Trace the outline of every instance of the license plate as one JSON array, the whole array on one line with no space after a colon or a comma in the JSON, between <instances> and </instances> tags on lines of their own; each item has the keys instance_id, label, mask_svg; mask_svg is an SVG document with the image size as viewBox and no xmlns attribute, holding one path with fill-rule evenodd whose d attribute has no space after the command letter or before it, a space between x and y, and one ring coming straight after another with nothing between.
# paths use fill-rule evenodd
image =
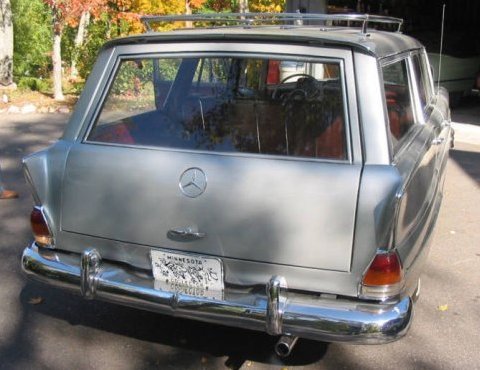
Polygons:
<instances>
[{"instance_id":1,"label":"license plate","mask_svg":"<svg viewBox=\"0 0 480 370\"><path fill-rule=\"evenodd\" d=\"M152 269L155 281L155 289L176 292L189 295L218 299L222 299L224 287L223 272L223 267L220 259L175 252L175 253L159 250L151 250Z\"/></svg>"}]
</instances>

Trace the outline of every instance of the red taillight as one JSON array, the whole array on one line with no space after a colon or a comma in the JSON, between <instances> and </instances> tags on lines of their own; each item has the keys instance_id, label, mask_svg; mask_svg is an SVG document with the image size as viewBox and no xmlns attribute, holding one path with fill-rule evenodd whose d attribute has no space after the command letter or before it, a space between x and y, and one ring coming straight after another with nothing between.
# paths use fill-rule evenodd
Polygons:
<instances>
[{"instance_id":1,"label":"red taillight","mask_svg":"<svg viewBox=\"0 0 480 370\"><path fill-rule=\"evenodd\" d=\"M372 286L396 284L402 280L402 267L397 253L393 252L391 253L377 254L368 269L363 279L363 284Z\"/></svg>"},{"instance_id":2,"label":"red taillight","mask_svg":"<svg viewBox=\"0 0 480 370\"><path fill-rule=\"evenodd\" d=\"M363 277L362 282L362 294L365 298L382 299L387 299L396 295L399 294L403 286L403 271L400 259L398 255L395 251L385 252L381 252L377 253Z\"/></svg>"},{"instance_id":3,"label":"red taillight","mask_svg":"<svg viewBox=\"0 0 480 370\"><path fill-rule=\"evenodd\" d=\"M32 210L30 219L31 221L31 225L35 240L36 243L42 246L51 246L53 243L53 239L44 214L41 208L36 206Z\"/></svg>"}]
</instances>

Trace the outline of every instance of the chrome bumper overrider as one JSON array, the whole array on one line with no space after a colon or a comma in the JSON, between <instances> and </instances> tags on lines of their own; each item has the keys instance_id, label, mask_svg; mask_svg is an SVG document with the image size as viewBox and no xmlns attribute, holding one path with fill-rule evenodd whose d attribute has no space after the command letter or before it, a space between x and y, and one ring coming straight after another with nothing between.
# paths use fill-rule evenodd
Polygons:
<instances>
[{"instance_id":1,"label":"chrome bumper overrider","mask_svg":"<svg viewBox=\"0 0 480 370\"><path fill-rule=\"evenodd\" d=\"M146 273L139 272L126 266L102 261L100 255L94 250L87 250L81 255L42 249L34 244L24 250L22 258L22 268L29 277L54 285L75 290L87 298L97 298L139 308L180 317L231 326L263 331L273 335L285 334L318 340L373 344L385 343L401 338L406 332L412 319L413 309L411 298L406 297L394 303L372 303L353 300L324 298L314 295L289 292L284 277L273 277L266 285L265 293L226 287L223 300L214 300L158 290L154 288L153 277Z\"/></svg>"}]
</instances>

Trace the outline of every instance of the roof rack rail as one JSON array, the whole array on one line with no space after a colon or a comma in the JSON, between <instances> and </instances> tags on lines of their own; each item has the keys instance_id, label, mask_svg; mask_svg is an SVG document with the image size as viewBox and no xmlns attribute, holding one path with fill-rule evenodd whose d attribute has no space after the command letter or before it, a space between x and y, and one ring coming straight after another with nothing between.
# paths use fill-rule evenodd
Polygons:
<instances>
[{"instance_id":1,"label":"roof rack rail","mask_svg":"<svg viewBox=\"0 0 480 370\"><path fill-rule=\"evenodd\" d=\"M306 21L338 21L357 22L361 23L361 32L367 34L367 28L369 23L391 24L399 26L396 31L400 33L403 22L403 19L394 17L364 14L325 14L303 13L207 13L205 14L179 15L151 16L144 16L140 18L148 31L152 31L151 23L169 23L179 21L204 22L208 22L222 26L238 26L251 27L269 25L273 25L278 23L294 25L302 25Z\"/></svg>"}]
</instances>

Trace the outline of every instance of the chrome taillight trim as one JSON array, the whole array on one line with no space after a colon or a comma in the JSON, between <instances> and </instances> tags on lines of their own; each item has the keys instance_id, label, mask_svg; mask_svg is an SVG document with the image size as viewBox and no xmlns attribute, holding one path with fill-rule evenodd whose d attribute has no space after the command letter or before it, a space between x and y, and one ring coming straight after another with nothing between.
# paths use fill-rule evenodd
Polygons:
<instances>
[{"instance_id":1,"label":"chrome taillight trim","mask_svg":"<svg viewBox=\"0 0 480 370\"><path fill-rule=\"evenodd\" d=\"M395 284L375 286L363 285L362 283L360 286L360 291L359 298L363 299L374 300L382 301L383 302L391 300L396 300L401 294L405 286L403 279L401 282Z\"/></svg>"},{"instance_id":2,"label":"chrome taillight trim","mask_svg":"<svg viewBox=\"0 0 480 370\"><path fill-rule=\"evenodd\" d=\"M44 206L41 205L37 205L32 208L41 212L43 218L46 224L48 231L50 235L51 242L49 243L40 243L36 240L35 243L42 247L50 249L55 249L55 238L50 225L50 220L48 216ZM34 235L35 241L37 237Z\"/></svg>"}]
</instances>

